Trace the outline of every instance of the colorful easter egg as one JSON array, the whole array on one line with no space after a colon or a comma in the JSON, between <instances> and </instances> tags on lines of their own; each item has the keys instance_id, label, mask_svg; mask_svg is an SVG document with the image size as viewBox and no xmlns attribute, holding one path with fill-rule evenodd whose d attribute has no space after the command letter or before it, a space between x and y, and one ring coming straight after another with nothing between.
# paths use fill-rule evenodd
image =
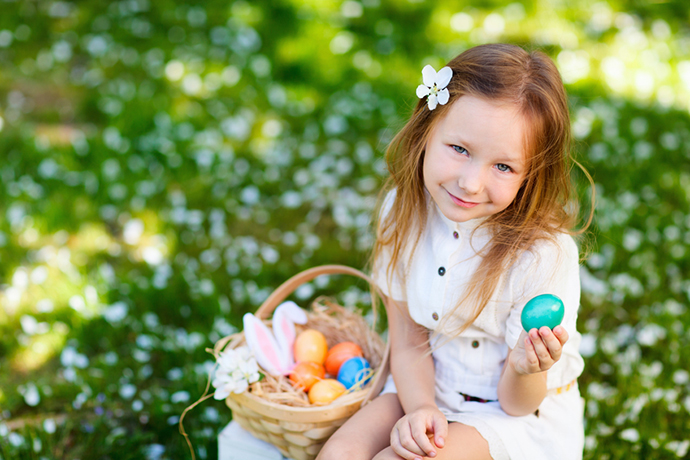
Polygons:
<instances>
[{"instance_id":1,"label":"colorful easter egg","mask_svg":"<svg viewBox=\"0 0 690 460\"><path fill-rule=\"evenodd\" d=\"M562 300L557 296L550 294L543 294L535 297L528 301L523 310L521 316L521 323L526 332L534 328L538 329L545 325L551 329L559 325L562 321L564 316L564 306Z\"/></svg>"},{"instance_id":2,"label":"colorful easter egg","mask_svg":"<svg viewBox=\"0 0 690 460\"><path fill-rule=\"evenodd\" d=\"M323 364L327 353L328 346L325 336L319 331L312 329L307 329L299 334L295 339L294 348L294 357L296 362L307 361Z\"/></svg>"},{"instance_id":3,"label":"colorful easter egg","mask_svg":"<svg viewBox=\"0 0 690 460\"><path fill-rule=\"evenodd\" d=\"M364 386L371 379L371 367L367 360L361 357L354 357L344 362L341 366L339 371L337 380L343 384L348 389L350 389L356 385L360 387Z\"/></svg>"},{"instance_id":4,"label":"colorful easter egg","mask_svg":"<svg viewBox=\"0 0 690 460\"><path fill-rule=\"evenodd\" d=\"M352 342L341 342L332 347L327 354L325 362L325 367L328 374L335 376L337 376L341 365L350 358L363 356L362 350L360 346Z\"/></svg>"},{"instance_id":5,"label":"colorful easter egg","mask_svg":"<svg viewBox=\"0 0 690 460\"><path fill-rule=\"evenodd\" d=\"M334 379L325 379L315 383L309 391L308 395L310 403L320 405L328 404L341 395L346 391L346 389L343 384Z\"/></svg>"},{"instance_id":6,"label":"colorful easter egg","mask_svg":"<svg viewBox=\"0 0 690 460\"><path fill-rule=\"evenodd\" d=\"M325 377L325 368L320 364L308 361L303 361L297 363L289 375L289 379L293 382L293 386L301 389L307 391L316 383Z\"/></svg>"}]
</instances>

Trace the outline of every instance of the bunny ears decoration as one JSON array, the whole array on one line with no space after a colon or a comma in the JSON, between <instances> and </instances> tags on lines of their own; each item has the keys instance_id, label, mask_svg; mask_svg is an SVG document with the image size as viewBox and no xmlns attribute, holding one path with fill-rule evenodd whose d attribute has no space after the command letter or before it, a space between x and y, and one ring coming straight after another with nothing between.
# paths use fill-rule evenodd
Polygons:
<instances>
[{"instance_id":1,"label":"bunny ears decoration","mask_svg":"<svg viewBox=\"0 0 690 460\"><path fill-rule=\"evenodd\" d=\"M272 332L257 317L250 313L245 314L243 318L244 331L247 344L252 351L259 365L271 375L277 376L289 374L294 366L293 346L296 336L294 324L305 324L307 320L306 312L292 301L286 301L277 307L273 316Z\"/></svg>"}]
</instances>

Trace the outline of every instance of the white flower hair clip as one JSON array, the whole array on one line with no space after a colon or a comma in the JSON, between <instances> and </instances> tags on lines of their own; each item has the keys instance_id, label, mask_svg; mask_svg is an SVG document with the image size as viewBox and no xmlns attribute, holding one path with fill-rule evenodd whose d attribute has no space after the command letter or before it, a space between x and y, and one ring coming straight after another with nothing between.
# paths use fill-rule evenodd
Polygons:
<instances>
[{"instance_id":1,"label":"white flower hair clip","mask_svg":"<svg viewBox=\"0 0 690 460\"><path fill-rule=\"evenodd\" d=\"M416 90L416 94L420 99L428 95L427 102L429 110L434 110L438 104L445 105L449 99L449 92L446 87L449 83L452 77L452 70L448 66L444 67L437 72L432 66L427 65L422 69L423 84L418 86Z\"/></svg>"}]
</instances>

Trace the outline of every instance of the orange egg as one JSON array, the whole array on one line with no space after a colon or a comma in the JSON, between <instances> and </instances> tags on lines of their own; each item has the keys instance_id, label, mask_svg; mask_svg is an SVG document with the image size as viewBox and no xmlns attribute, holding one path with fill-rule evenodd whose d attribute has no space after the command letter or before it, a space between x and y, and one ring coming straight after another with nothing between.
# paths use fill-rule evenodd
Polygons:
<instances>
[{"instance_id":1,"label":"orange egg","mask_svg":"<svg viewBox=\"0 0 690 460\"><path fill-rule=\"evenodd\" d=\"M323 364L325 359L328 347L325 336L319 331L312 329L307 329L299 334L296 338L294 345L294 357L296 362L307 361Z\"/></svg>"},{"instance_id":2,"label":"orange egg","mask_svg":"<svg viewBox=\"0 0 690 460\"><path fill-rule=\"evenodd\" d=\"M336 380L334 379L324 379L314 384L308 394L309 400L312 404L323 405L331 402L338 397L343 394L346 390L345 386Z\"/></svg>"},{"instance_id":3,"label":"orange egg","mask_svg":"<svg viewBox=\"0 0 690 460\"><path fill-rule=\"evenodd\" d=\"M326 357L325 364L326 371L331 375L337 376L342 363L353 357L362 357L363 355L361 347L353 342L341 342L332 347L328 352Z\"/></svg>"},{"instance_id":4,"label":"orange egg","mask_svg":"<svg viewBox=\"0 0 690 460\"><path fill-rule=\"evenodd\" d=\"M294 386L303 390L307 391L316 383L325 377L325 370L323 366L317 363L306 361L298 362L288 377L293 383Z\"/></svg>"}]
</instances>

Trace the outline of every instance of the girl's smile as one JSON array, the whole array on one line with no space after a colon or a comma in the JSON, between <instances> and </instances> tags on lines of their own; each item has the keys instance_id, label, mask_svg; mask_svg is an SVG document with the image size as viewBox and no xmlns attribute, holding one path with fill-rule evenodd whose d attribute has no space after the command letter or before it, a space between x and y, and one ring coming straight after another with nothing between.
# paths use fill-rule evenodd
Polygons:
<instances>
[{"instance_id":1,"label":"girl's smile","mask_svg":"<svg viewBox=\"0 0 690 460\"><path fill-rule=\"evenodd\" d=\"M478 205L480 203L471 202L463 200L457 197L456 197L449 192L448 193L449 195L454 202L460 206L466 208L471 208Z\"/></svg>"},{"instance_id":2,"label":"girl's smile","mask_svg":"<svg viewBox=\"0 0 690 460\"><path fill-rule=\"evenodd\" d=\"M452 221L461 222L498 213L508 207L515 198L526 174L525 155L525 121L514 104L487 100L473 96L465 95L456 100L432 130L426 146L423 164L423 174L425 187L443 214Z\"/></svg>"}]
</instances>

